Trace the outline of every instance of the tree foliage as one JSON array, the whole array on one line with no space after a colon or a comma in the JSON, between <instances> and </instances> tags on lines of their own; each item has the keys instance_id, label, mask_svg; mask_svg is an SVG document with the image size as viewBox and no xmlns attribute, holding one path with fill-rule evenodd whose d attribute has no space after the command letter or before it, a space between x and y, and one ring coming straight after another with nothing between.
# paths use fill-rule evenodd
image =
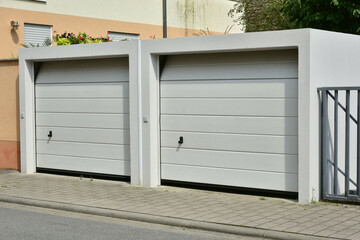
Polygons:
<instances>
[{"instance_id":1,"label":"tree foliage","mask_svg":"<svg viewBox=\"0 0 360 240\"><path fill-rule=\"evenodd\" d=\"M234 6L229 12L229 16L233 17L235 22L236 22L247 32L265 31L272 30L289 29L295 26L289 21L288 16L284 15L280 10L286 6L284 6L285 0L237 0Z\"/></svg>"},{"instance_id":2,"label":"tree foliage","mask_svg":"<svg viewBox=\"0 0 360 240\"><path fill-rule=\"evenodd\" d=\"M360 34L360 0L238 0L228 14L233 17L235 21L244 27L246 32L274 30L297 28L314 28L349 33Z\"/></svg>"},{"instance_id":3,"label":"tree foliage","mask_svg":"<svg viewBox=\"0 0 360 240\"><path fill-rule=\"evenodd\" d=\"M281 11L287 15L292 23L294 23L296 28L314 28L333 31L360 34L360 0L289 0L285 0L284 8Z\"/></svg>"}]
</instances>

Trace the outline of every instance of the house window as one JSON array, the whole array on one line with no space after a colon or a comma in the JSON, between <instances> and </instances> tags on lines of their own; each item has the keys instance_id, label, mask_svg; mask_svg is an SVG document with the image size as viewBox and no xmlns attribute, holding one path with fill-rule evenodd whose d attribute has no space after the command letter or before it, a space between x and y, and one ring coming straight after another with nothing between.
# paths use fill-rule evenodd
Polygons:
<instances>
[{"instance_id":1,"label":"house window","mask_svg":"<svg viewBox=\"0 0 360 240\"><path fill-rule=\"evenodd\" d=\"M134 39L138 39L139 37L139 35L137 34L121 33L117 32L108 32L108 35L110 39L111 40L115 42L125 40L125 39L129 40Z\"/></svg>"},{"instance_id":2,"label":"house window","mask_svg":"<svg viewBox=\"0 0 360 240\"><path fill-rule=\"evenodd\" d=\"M42 46L51 45L52 33L52 27L47 25L43 25L31 24L24 23L24 44L29 47L38 46Z\"/></svg>"}]
</instances>

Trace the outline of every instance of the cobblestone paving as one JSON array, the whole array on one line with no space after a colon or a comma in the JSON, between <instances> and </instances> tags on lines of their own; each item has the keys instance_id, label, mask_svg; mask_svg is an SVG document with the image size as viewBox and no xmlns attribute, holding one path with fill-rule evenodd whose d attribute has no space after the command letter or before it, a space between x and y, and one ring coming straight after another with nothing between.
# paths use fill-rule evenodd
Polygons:
<instances>
[{"instance_id":1,"label":"cobblestone paving","mask_svg":"<svg viewBox=\"0 0 360 240\"><path fill-rule=\"evenodd\" d=\"M27 175L12 171L0 171L0 195L17 197L94 207L155 215L206 222L225 224L294 233L298 233L332 238L349 239L360 239L360 206L328 204L319 204L301 205L288 200L271 198L262 198L254 196L196 190L172 187L161 187L153 188L135 187L123 182L93 179L42 174L31 174Z\"/></svg>"}]
</instances>

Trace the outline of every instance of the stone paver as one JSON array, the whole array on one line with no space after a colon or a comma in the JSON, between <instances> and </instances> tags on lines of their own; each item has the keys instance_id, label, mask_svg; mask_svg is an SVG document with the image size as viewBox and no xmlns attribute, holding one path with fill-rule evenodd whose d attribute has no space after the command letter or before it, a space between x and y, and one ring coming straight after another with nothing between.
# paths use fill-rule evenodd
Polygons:
<instances>
[{"instance_id":1,"label":"stone paver","mask_svg":"<svg viewBox=\"0 0 360 240\"><path fill-rule=\"evenodd\" d=\"M283 199L266 198L262 200L257 196L215 192L163 186L154 188L135 187L123 182L60 176L44 174L32 174L26 175L13 171L0 171L0 195L40 200L124 211L200 221L204 222L224 224L293 233L300 233L323 237L331 237L343 239L360 239L360 207L353 205L320 204L302 205Z\"/></svg>"}]
</instances>

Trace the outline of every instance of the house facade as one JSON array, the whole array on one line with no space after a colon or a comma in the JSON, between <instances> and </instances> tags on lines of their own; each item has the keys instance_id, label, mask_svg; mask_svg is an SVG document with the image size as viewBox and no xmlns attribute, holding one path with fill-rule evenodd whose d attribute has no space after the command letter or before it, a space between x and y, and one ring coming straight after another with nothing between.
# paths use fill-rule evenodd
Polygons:
<instances>
[{"instance_id":1,"label":"house facade","mask_svg":"<svg viewBox=\"0 0 360 240\"><path fill-rule=\"evenodd\" d=\"M115 41L132 38L144 39L155 38L163 38L163 0L155 0L142 1L126 0L119 1L113 0L102 1L92 0L79 0L75 1L67 0L56 1L52 0L34 0L22 1L0 0L0 31L2 35L0 50L0 169L20 169L20 163L19 122L21 117L19 113L19 86L18 63L18 49L26 45L42 45L47 39L51 39L54 32L61 33L65 31L74 33L83 32L95 37L108 36ZM233 1L217 0L177 0L167 2L167 34L168 38L177 37L188 37L205 34L222 34L233 25L232 19L227 14L233 5ZM241 32L239 27L234 26L229 33Z\"/></svg>"}]
</instances>

